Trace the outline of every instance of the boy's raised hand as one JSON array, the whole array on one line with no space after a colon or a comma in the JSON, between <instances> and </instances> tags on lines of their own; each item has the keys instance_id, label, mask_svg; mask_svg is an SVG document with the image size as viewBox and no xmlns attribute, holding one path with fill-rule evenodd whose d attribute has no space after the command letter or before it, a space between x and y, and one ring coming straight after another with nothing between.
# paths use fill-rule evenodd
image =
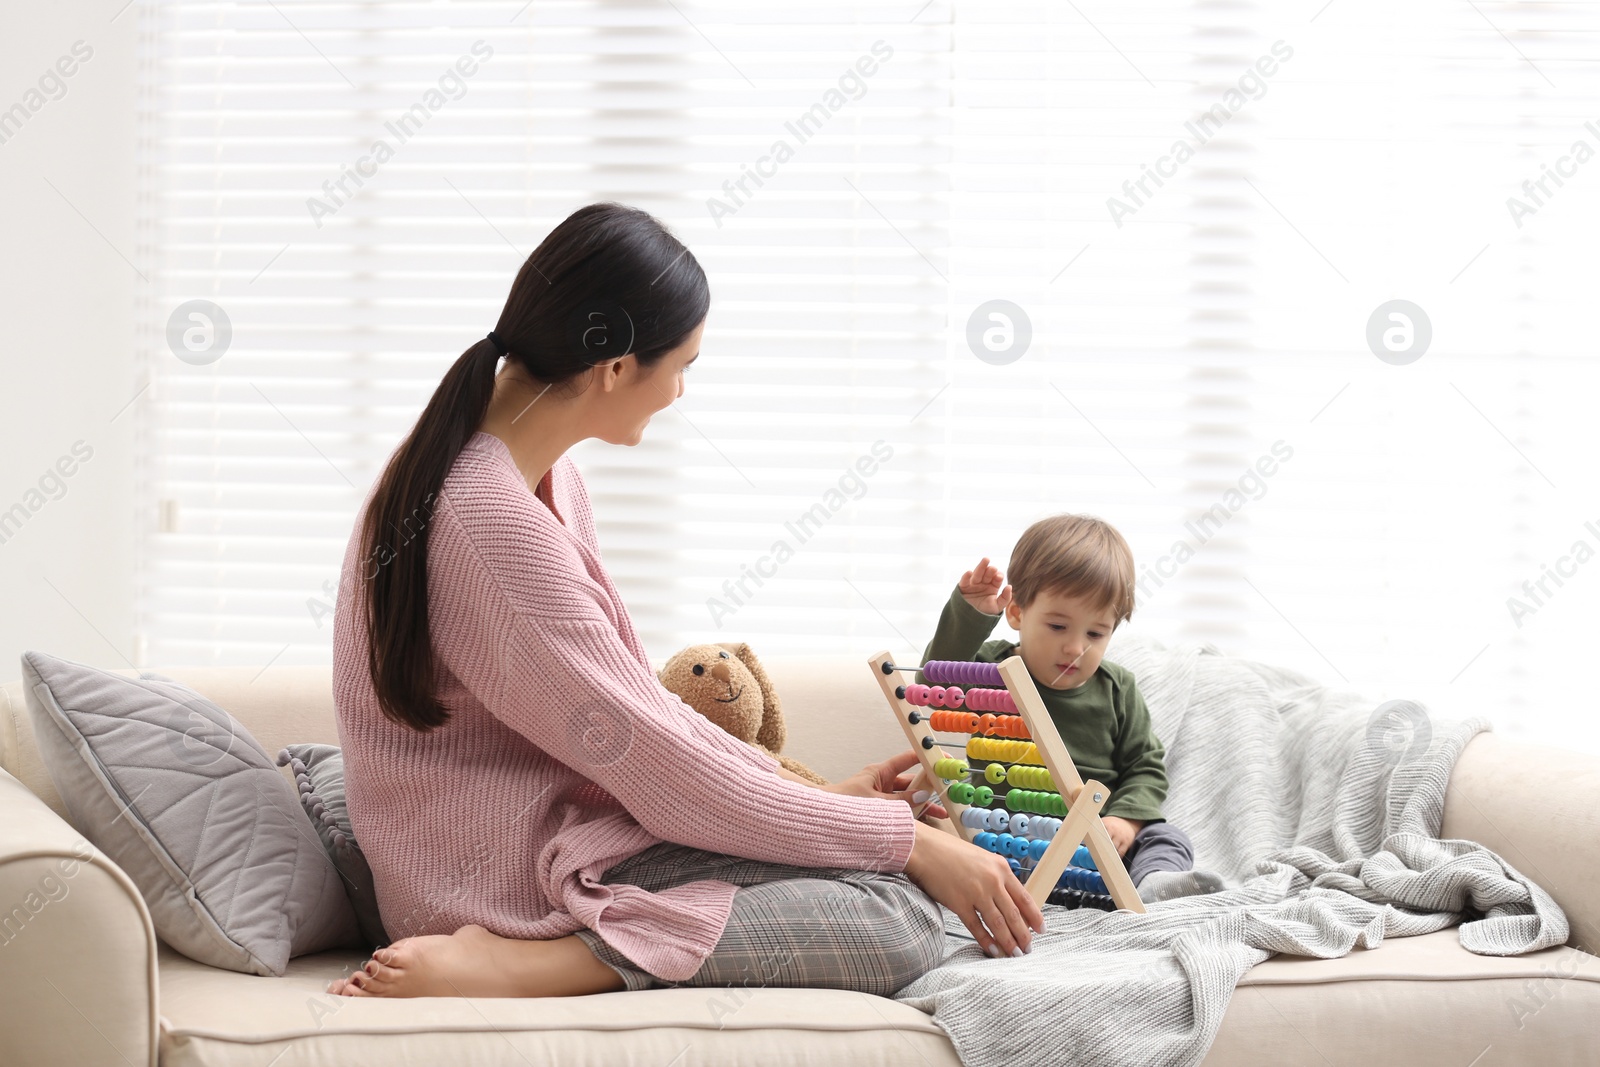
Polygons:
<instances>
[{"instance_id":1,"label":"boy's raised hand","mask_svg":"<svg viewBox=\"0 0 1600 1067\"><path fill-rule=\"evenodd\" d=\"M991 564L988 557L983 557L975 568L964 573L958 584L959 590L968 603L981 612L992 615L1001 615L1012 600L1011 586L1004 584L1002 572Z\"/></svg>"}]
</instances>

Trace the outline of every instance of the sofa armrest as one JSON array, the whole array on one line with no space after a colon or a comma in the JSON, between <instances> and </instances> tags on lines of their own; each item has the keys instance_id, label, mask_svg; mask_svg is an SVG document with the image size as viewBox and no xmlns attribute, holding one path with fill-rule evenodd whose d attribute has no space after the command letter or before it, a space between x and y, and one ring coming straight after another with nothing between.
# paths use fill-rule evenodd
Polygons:
<instances>
[{"instance_id":1,"label":"sofa armrest","mask_svg":"<svg viewBox=\"0 0 1600 1067\"><path fill-rule=\"evenodd\" d=\"M10 774L0 770L0 1025L7 1067L43 1067L60 1064L153 1067L158 1060L156 939L145 903L128 876Z\"/></svg>"},{"instance_id":2,"label":"sofa armrest","mask_svg":"<svg viewBox=\"0 0 1600 1067\"><path fill-rule=\"evenodd\" d=\"M1572 929L1568 943L1592 954L1600 951L1600 756L1506 740L1488 731L1468 742L1453 771L1447 793L1441 837L1473 840L1492 850L1549 893L1565 911Z\"/></svg>"}]
</instances>

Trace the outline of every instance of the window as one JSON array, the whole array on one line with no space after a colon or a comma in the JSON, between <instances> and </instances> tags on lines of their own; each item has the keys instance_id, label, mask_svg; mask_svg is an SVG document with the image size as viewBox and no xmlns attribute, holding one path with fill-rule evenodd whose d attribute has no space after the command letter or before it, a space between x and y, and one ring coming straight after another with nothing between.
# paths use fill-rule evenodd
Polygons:
<instances>
[{"instance_id":1,"label":"window","mask_svg":"<svg viewBox=\"0 0 1600 1067\"><path fill-rule=\"evenodd\" d=\"M593 494L604 555L652 655L698 640L745 639L766 653L920 652L957 576L985 554L1001 563L1029 521L1062 510L1096 513L1120 527L1140 560L1140 604L1130 630L1282 664L1367 696L1422 699L1439 716L1487 715L1508 735L1540 733L1600 748L1574 702L1600 584L1575 542L1600 548L1600 511L1580 407L1600 378L1583 314L1596 176L1574 144L1593 148L1595 9L1581 5L1390 6L1346 0L1293 15L1275 5L843 3L753 5L605 0L468 5L144 4L142 238L153 281L139 348L152 384L142 423L141 663L326 662L341 554L365 491L451 361L492 325L515 268L549 228L583 202L617 198L663 217L712 277L713 313L687 392L631 450L587 442L575 452ZM1379 310L1394 299L1422 308L1432 337L1414 363L1366 337L1416 344L1421 317Z\"/></svg>"}]
</instances>

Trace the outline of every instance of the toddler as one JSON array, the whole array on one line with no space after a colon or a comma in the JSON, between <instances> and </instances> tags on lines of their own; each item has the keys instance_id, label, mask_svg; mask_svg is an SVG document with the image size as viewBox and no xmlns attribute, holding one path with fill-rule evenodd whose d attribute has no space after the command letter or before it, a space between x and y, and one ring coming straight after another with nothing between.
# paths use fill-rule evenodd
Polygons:
<instances>
[{"instance_id":1,"label":"toddler","mask_svg":"<svg viewBox=\"0 0 1600 1067\"><path fill-rule=\"evenodd\" d=\"M1163 749L1131 672L1103 658L1111 632L1134 611L1135 574L1131 550L1114 527L1097 518L1068 514L1041 519L1023 533L1010 556L1011 585L986 557L962 576L945 607L922 660L998 662L1019 654L1082 778L1099 780L1112 791L1100 818L1145 902L1224 889L1218 875L1192 869L1193 849L1186 834L1161 816L1167 789ZM1001 614L1020 635L1017 642L988 638Z\"/></svg>"}]
</instances>

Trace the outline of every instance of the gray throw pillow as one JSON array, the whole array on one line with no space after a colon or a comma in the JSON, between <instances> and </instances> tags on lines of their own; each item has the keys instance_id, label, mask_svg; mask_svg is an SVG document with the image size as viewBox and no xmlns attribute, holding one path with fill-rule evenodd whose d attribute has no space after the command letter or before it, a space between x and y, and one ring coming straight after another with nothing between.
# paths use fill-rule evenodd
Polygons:
<instances>
[{"instance_id":1,"label":"gray throw pillow","mask_svg":"<svg viewBox=\"0 0 1600 1067\"><path fill-rule=\"evenodd\" d=\"M158 936L181 954L215 967L264 976L282 976L291 957L360 943L356 920L338 875L296 802L293 791L265 751L232 716L191 689L151 672L132 679L30 650L22 655L23 684L40 754L76 829L125 871L142 892Z\"/></svg>"},{"instance_id":2,"label":"gray throw pillow","mask_svg":"<svg viewBox=\"0 0 1600 1067\"><path fill-rule=\"evenodd\" d=\"M342 876L344 890L354 910L367 951L390 942L381 921L372 872L352 832L345 799L344 770L341 750L333 745L309 743L288 745L277 756L278 766L289 766L295 777L300 801L329 858Z\"/></svg>"}]
</instances>

